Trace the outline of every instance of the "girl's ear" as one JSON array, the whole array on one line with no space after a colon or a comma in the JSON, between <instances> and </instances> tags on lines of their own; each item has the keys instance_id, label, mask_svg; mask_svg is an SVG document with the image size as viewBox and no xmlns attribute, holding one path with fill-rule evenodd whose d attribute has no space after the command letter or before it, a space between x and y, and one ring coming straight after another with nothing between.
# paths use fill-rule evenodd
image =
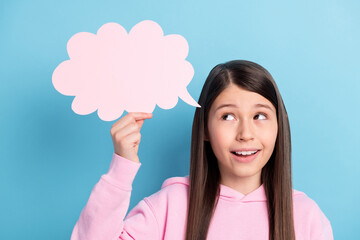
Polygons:
<instances>
[{"instance_id":1,"label":"girl's ear","mask_svg":"<svg viewBox=\"0 0 360 240\"><path fill-rule=\"evenodd\" d=\"M209 141L208 134L206 130L205 129L204 136L203 137L204 141Z\"/></svg>"}]
</instances>

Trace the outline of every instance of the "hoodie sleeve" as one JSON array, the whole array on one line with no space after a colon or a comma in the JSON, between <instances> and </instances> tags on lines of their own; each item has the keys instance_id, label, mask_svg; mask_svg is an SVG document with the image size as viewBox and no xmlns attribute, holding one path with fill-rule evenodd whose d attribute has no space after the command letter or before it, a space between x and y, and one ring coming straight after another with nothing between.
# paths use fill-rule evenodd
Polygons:
<instances>
[{"instance_id":1,"label":"hoodie sleeve","mask_svg":"<svg viewBox=\"0 0 360 240\"><path fill-rule=\"evenodd\" d=\"M129 160L114 153L108 172L101 176L100 180L94 187L90 195L89 199L72 231L71 240L96 240L100 239L109 240L114 240L118 239L129 240L139 239L132 236L144 234L151 239L158 239L158 232L156 224L156 220L152 210L144 198L130 213L132 217L129 219L136 219L136 222L132 221L124 220L127 210L128 212L133 181L141 164Z\"/></svg>"}]
</instances>

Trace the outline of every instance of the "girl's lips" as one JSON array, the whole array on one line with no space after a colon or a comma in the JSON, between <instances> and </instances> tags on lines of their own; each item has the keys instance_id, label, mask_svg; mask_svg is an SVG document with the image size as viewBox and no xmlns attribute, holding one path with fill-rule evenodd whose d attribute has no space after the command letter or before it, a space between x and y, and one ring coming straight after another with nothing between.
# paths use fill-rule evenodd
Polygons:
<instances>
[{"instance_id":1,"label":"girl's lips","mask_svg":"<svg viewBox=\"0 0 360 240\"><path fill-rule=\"evenodd\" d=\"M254 148L240 148L242 149L236 149L231 151L233 152L248 151L253 151L260 150L262 149Z\"/></svg>"},{"instance_id":2,"label":"girl's lips","mask_svg":"<svg viewBox=\"0 0 360 240\"><path fill-rule=\"evenodd\" d=\"M241 156L237 155L233 152L231 152L235 160L237 160L239 162L243 163L247 163L253 161L259 154L261 150L259 150L254 154L245 156Z\"/></svg>"}]
</instances>

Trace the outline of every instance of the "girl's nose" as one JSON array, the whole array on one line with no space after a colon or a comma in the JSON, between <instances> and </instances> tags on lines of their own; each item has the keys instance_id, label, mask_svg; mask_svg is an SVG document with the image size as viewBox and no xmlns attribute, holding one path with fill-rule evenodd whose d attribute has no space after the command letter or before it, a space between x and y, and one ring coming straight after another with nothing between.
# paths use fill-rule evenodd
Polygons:
<instances>
[{"instance_id":1,"label":"girl's nose","mask_svg":"<svg viewBox=\"0 0 360 240\"><path fill-rule=\"evenodd\" d=\"M245 141L252 140L254 138L252 128L251 123L248 122L250 121L245 120L241 120L243 121L240 121L237 132L237 140L240 141Z\"/></svg>"}]
</instances>

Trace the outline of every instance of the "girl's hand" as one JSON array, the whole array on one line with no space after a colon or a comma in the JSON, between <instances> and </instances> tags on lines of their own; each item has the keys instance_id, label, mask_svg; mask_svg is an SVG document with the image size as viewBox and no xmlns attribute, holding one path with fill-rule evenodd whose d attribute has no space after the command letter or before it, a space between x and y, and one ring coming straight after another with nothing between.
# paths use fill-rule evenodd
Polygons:
<instances>
[{"instance_id":1,"label":"girl's hand","mask_svg":"<svg viewBox=\"0 0 360 240\"><path fill-rule=\"evenodd\" d=\"M152 118L152 113L131 112L126 115L113 124L111 130L111 134L113 142L114 148L114 152L119 155L127 159L131 160L135 162L140 162L137 154L141 136L140 131L145 119L149 119Z\"/></svg>"}]
</instances>

